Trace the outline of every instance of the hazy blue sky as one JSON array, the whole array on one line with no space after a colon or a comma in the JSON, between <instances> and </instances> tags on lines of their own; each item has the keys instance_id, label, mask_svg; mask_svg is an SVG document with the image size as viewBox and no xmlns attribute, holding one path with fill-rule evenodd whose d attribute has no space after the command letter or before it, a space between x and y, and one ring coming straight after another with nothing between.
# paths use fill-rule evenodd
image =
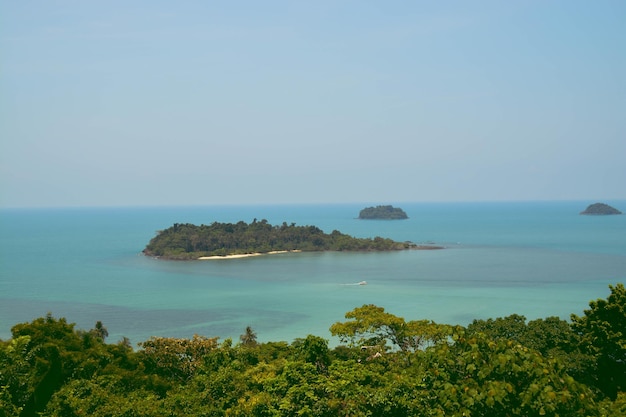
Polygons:
<instances>
[{"instance_id":1,"label":"hazy blue sky","mask_svg":"<svg viewBox=\"0 0 626 417\"><path fill-rule=\"evenodd\" d=\"M585 200L626 199L626 1L324 1L0 1L0 206L162 205L369 202L580 199Z\"/></svg>"}]
</instances>

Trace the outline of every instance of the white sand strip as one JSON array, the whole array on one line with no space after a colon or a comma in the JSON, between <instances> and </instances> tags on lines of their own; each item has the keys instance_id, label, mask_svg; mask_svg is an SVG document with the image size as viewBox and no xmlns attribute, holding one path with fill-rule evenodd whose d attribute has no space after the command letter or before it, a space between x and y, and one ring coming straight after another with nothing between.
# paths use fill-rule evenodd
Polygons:
<instances>
[{"instance_id":1,"label":"white sand strip","mask_svg":"<svg viewBox=\"0 0 626 417\"><path fill-rule=\"evenodd\" d=\"M212 260L231 259L244 258L248 257L259 256L269 254L275 254L295 252L302 252L299 250L286 250L282 251L273 251L265 253L258 253L240 254L236 254L221 256L211 256L199 257L198 260Z\"/></svg>"}]
</instances>

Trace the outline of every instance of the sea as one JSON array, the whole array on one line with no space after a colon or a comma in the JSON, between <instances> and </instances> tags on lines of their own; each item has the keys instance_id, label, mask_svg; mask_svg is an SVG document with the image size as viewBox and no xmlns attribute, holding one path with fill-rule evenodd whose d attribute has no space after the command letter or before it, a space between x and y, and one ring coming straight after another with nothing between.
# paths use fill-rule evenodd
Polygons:
<instances>
[{"instance_id":1,"label":"sea","mask_svg":"<svg viewBox=\"0 0 626 417\"><path fill-rule=\"evenodd\" d=\"M626 282L626 215L586 216L578 214L594 201L562 201L554 202L411 203L393 204L408 213L408 220L357 220L360 210L372 204L262 205L225 206L13 209L0 209L0 340L10 340L12 326L50 314L76 324L76 329L90 330L100 320L109 331L109 344L128 338L134 347L153 336L189 338L195 334L237 341L250 325L261 342L289 342L311 335L326 338L331 346L339 343L328 331L333 322L344 321L346 313L365 304L374 304L408 321L427 319L438 323L468 325L474 320L521 314L529 320L556 316L569 321L572 314L583 315L592 300L608 298L610 285ZM256 219L278 224L314 225L329 233L335 230L357 237L378 237L444 246L443 250L414 250L374 253L326 252L277 254L246 258L197 261L170 261L144 256L141 251L157 232L176 223L251 222ZM626 201L603 201L625 212Z\"/></svg>"}]
</instances>

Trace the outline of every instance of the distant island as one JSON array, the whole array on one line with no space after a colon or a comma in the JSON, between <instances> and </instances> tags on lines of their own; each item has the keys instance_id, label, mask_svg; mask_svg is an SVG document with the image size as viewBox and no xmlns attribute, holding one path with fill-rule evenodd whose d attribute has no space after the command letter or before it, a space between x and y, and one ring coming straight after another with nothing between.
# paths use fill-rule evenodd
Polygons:
<instances>
[{"instance_id":1,"label":"distant island","mask_svg":"<svg viewBox=\"0 0 626 417\"><path fill-rule=\"evenodd\" d=\"M382 219L395 220L408 219L407 214L400 208L395 208L390 205L378 205L380 206L364 208L364 209L360 211L358 219Z\"/></svg>"},{"instance_id":2,"label":"distant island","mask_svg":"<svg viewBox=\"0 0 626 417\"><path fill-rule=\"evenodd\" d=\"M588 206L585 210L580 213L582 215L617 215L622 214L622 212L606 204L602 203L596 203Z\"/></svg>"},{"instance_id":3,"label":"distant island","mask_svg":"<svg viewBox=\"0 0 626 417\"><path fill-rule=\"evenodd\" d=\"M255 219L250 225L242 221L235 223L221 223L215 222L209 225L175 224L167 229L158 232L143 251L144 255L173 260L214 259L232 258L274 253L309 251L391 251L411 249L442 249L437 246L422 246L409 242L397 242L383 237L367 238L355 238L335 230L328 235L316 226L297 226L293 224L271 225L265 220L258 221Z\"/></svg>"}]
</instances>

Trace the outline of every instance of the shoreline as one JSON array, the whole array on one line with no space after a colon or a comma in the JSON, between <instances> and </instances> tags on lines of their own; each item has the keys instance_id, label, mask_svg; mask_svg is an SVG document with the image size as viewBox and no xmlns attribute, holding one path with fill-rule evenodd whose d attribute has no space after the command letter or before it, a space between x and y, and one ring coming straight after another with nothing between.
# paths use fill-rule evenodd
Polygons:
<instances>
[{"instance_id":1,"label":"shoreline","mask_svg":"<svg viewBox=\"0 0 626 417\"><path fill-rule=\"evenodd\" d=\"M234 254L221 256L217 255L213 256L205 256L197 258L197 260L211 260L232 259L245 258L250 257L266 255L301 252L301 250L283 250L281 251L272 251L263 253L259 252L244 254Z\"/></svg>"},{"instance_id":2,"label":"shoreline","mask_svg":"<svg viewBox=\"0 0 626 417\"><path fill-rule=\"evenodd\" d=\"M243 254L220 255L208 256L204 256L196 258L196 260L216 260L237 259L260 256L267 255L279 254L292 253L299 253L303 250L281 250L279 251L262 252L258 252ZM436 245L416 245L408 250L438 250L445 249L445 247Z\"/></svg>"}]
</instances>

